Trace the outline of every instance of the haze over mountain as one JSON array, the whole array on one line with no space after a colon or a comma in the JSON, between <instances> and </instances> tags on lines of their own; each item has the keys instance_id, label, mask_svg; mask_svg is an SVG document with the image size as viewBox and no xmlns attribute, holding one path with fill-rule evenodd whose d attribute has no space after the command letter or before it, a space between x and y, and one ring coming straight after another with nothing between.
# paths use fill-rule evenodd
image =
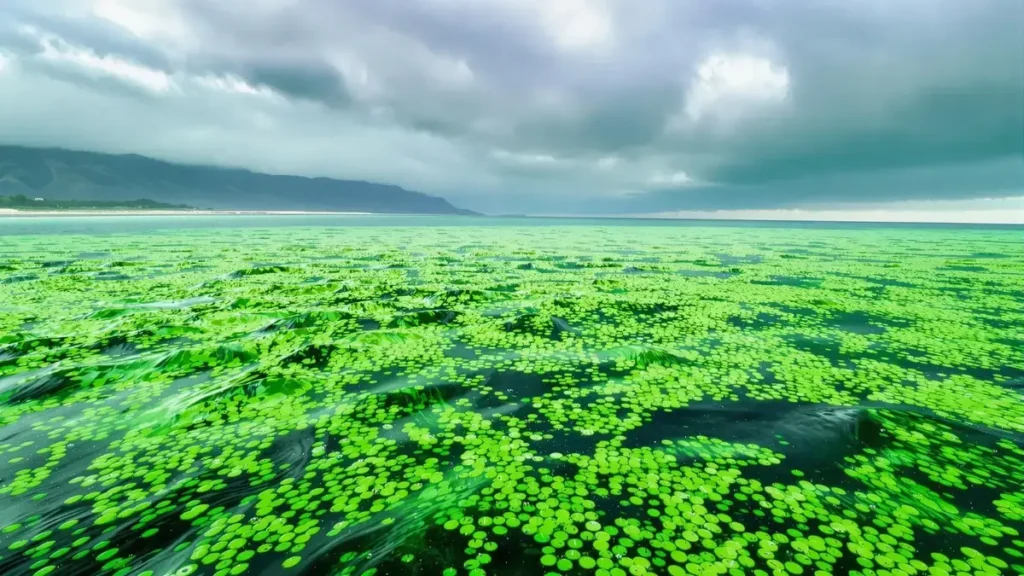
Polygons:
<instances>
[{"instance_id":1,"label":"haze over mountain","mask_svg":"<svg viewBox=\"0 0 1024 576\"><path fill-rule=\"evenodd\" d=\"M22 194L26 196L70 200L122 201L143 198L165 203L190 205L205 208L236 210L301 210L439 214L469 214L473 212L458 209L443 199L404 189L398 186L361 181L264 174L246 170L170 163L134 154L117 155L59 149L0 146L0 195Z\"/></svg>"}]
</instances>

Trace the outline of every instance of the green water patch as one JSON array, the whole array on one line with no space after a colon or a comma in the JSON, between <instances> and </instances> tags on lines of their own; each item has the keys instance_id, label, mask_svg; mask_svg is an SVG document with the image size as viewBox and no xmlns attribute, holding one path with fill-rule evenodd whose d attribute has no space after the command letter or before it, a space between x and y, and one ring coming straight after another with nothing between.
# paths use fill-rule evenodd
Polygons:
<instances>
[{"instance_id":1,"label":"green water patch","mask_svg":"<svg viewBox=\"0 0 1024 576\"><path fill-rule=\"evenodd\" d=\"M324 331L336 333L346 328L350 329L371 330L380 328L380 322L375 319L361 316L358 311L334 310L316 310L290 314L274 320L262 328L262 332L270 333L280 331L300 331L304 333Z\"/></svg>"},{"instance_id":2,"label":"green water patch","mask_svg":"<svg viewBox=\"0 0 1024 576\"><path fill-rule=\"evenodd\" d=\"M39 275L31 273L24 274L12 274L7 276L3 278L2 283L7 284L19 283L24 282L30 282L39 278Z\"/></svg>"},{"instance_id":3,"label":"green water patch","mask_svg":"<svg viewBox=\"0 0 1024 576\"><path fill-rule=\"evenodd\" d=\"M781 286L801 288L816 288L821 286L821 279L785 276L775 276L765 280L756 279L750 281L753 285L776 286Z\"/></svg>"},{"instance_id":4,"label":"green water patch","mask_svg":"<svg viewBox=\"0 0 1024 576\"><path fill-rule=\"evenodd\" d=\"M253 276L258 276L272 274L286 273L290 271L289 267L278 265L267 265L263 266L256 266L240 269L230 273L229 277L234 278L243 278Z\"/></svg>"},{"instance_id":5,"label":"green water patch","mask_svg":"<svg viewBox=\"0 0 1024 576\"><path fill-rule=\"evenodd\" d=\"M735 268L728 271L716 271L696 269L694 270L679 270L677 273L687 277L702 278L726 279L741 272L740 268Z\"/></svg>"},{"instance_id":6,"label":"green water patch","mask_svg":"<svg viewBox=\"0 0 1024 576\"><path fill-rule=\"evenodd\" d=\"M756 330L773 327L778 325L781 317L776 314L768 312L754 312L747 310L742 310L740 314L727 318L730 325L742 330Z\"/></svg>"},{"instance_id":7,"label":"green water patch","mask_svg":"<svg viewBox=\"0 0 1024 576\"><path fill-rule=\"evenodd\" d=\"M577 330L573 328L565 318L538 313L525 313L517 315L514 319L504 322L504 330L512 333L530 335L551 340L558 340L578 334Z\"/></svg>"},{"instance_id":8,"label":"green water patch","mask_svg":"<svg viewBox=\"0 0 1024 576\"><path fill-rule=\"evenodd\" d=\"M875 575L1024 573L1023 412L1019 294L1024 265L1013 230L815 229L579 225L570 227L284 227L171 230L137 235L5 236L0 291L0 573L138 576L276 574L615 574L838 574Z\"/></svg>"},{"instance_id":9,"label":"green water patch","mask_svg":"<svg viewBox=\"0 0 1024 576\"><path fill-rule=\"evenodd\" d=\"M421 310L395 316L387 325L388 328L404 328L435 324L438 325L445 325L456 321L459 317L460 313L453 310L433 309L431 310Z\"/></svg>"}]
</instances>

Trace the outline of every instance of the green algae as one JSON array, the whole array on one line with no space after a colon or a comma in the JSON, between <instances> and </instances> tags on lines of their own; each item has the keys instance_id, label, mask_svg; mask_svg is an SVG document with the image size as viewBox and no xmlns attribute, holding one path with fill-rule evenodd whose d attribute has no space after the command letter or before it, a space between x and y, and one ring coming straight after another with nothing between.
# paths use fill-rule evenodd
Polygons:
<instances>
[{"instance_id":1,"label":"green algae","mask_svg":"<svg viewBox=\"0 0 1024 576\"><path fill-rule=\"evenodd\" d=\"M1019 232L1003 230L829 230L577 226L517 228L317 228L196 230L142 235L6 236L0 284L0 573L113 574L383 573L764 574L1024 574L1024 309L1024 266Z\"/></svg>"}]
</instances>

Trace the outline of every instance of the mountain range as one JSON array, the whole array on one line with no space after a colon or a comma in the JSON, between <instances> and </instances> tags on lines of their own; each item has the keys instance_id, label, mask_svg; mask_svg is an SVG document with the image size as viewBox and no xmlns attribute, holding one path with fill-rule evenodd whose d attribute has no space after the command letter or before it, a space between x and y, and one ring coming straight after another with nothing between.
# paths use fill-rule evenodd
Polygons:
<instances>
[{"instance_id":1,"label":"mountain range","mask_svg":"<svg viewBox=\"0 0 1024 576\"><path fill-rule=\"evenodd\" d=\"M134 154L119 155L61 149L0 145L0 195L37 197L53 200L123 201L143 198L163 203L180 204L219 210L286 210L432 214L475 214L471 211L456 208L442 198L404 189L399 186L356 180L265 174L242 169L172 163Z\"/></svg>"}]
</instances>

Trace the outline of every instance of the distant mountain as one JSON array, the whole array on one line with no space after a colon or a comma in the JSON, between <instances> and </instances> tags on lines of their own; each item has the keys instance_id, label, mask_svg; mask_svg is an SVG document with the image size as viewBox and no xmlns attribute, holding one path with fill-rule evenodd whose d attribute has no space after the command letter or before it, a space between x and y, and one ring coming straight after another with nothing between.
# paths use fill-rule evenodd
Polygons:
<instances>
[{"instance_id":1,"label":"distant mountain","mask_svg":"<svg viewBox=\"0 0 1024 576\"><path fill-rule=\"evenodd\" d=\"M46 211L61 210L195 210L195 207L182 204L177 205L158 202L147 199L105 201L44 198L37 197L33 198L20 194L12 196L6 196L0 195L0 208L10 208L29 211L40 210Z\"/></svg>"},{"instance_id":2,"label":"distant mountain","mask_svg":"<svg viewBox=\"0 0 1024 576\"><path fill-rule=\"evenodd\" d=\"M117 155L50 148L33 148L17 146L0 146L0 195L12 196L17 195L65 200L124 201L145 198L158 202L227 210L292 210L435 214L475 214L470 211L456 208L443 199L391 185L368 182L257 173L247 170L171 163L133 154Z\"/></svg>"}]
</instances>

